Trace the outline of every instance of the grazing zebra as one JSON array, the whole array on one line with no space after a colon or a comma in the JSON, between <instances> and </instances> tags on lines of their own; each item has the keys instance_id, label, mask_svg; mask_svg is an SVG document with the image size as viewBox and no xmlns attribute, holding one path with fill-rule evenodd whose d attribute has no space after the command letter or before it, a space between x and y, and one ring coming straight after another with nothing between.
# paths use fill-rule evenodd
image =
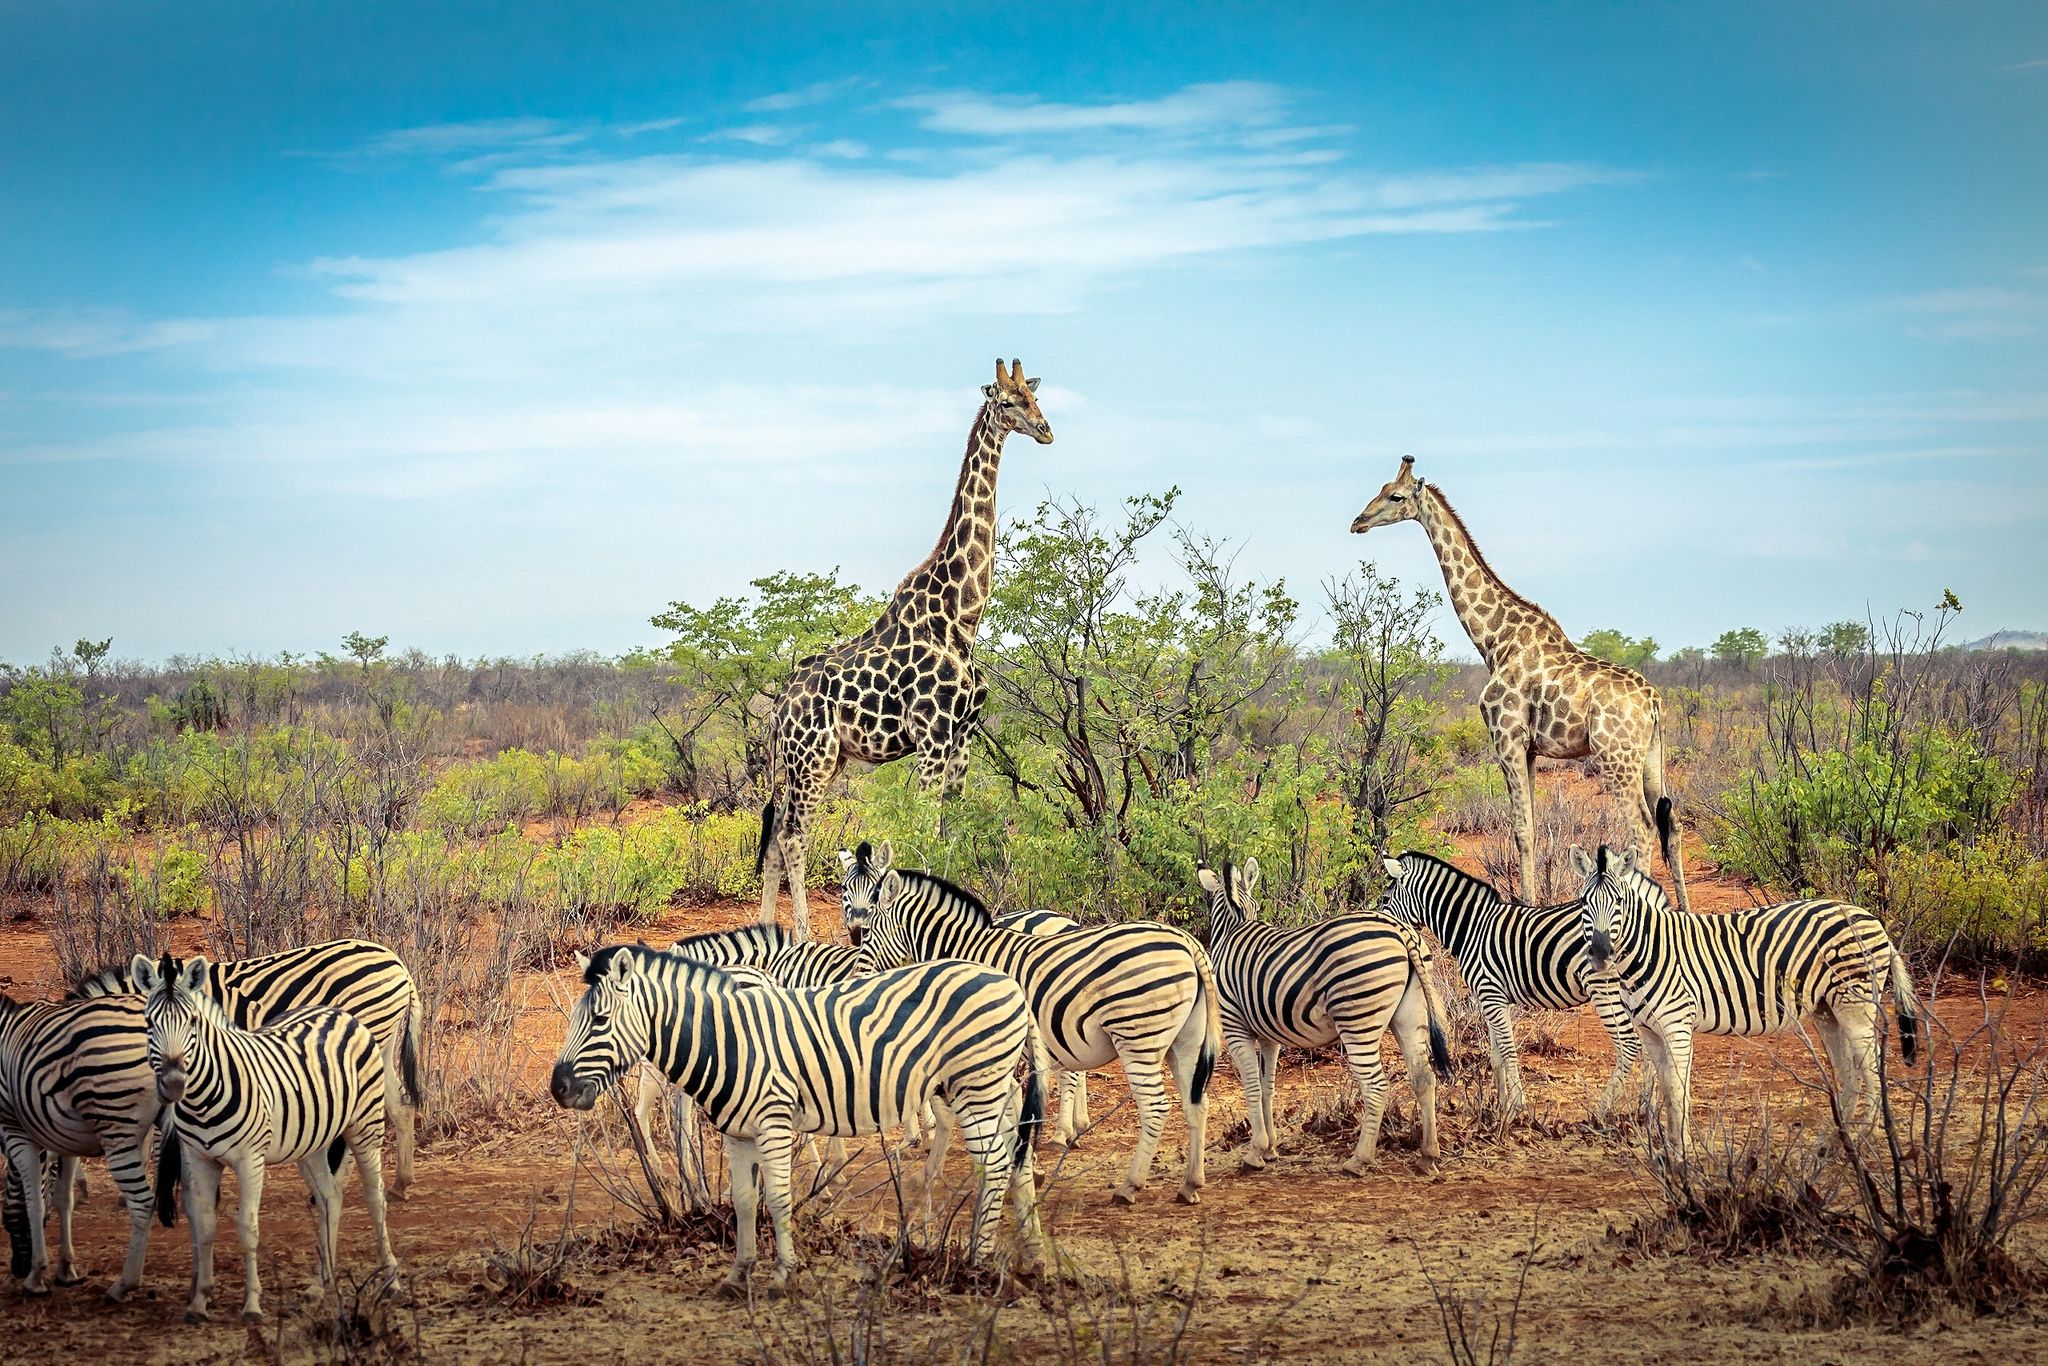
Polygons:
<instances>
[{"instance_id":1,"label":"grazing zebra","mask_svg":"<svg viewBox=\"0 0 2048 1366\"><path fill-rule=\"evenodd\" d=\"M340 1214L339 1171L344 1153L353 1154L373 1223L383 1275L397 1270L387 1227L381 1163L386 1088L382 1046L366 1026L341 1009L311 1007L287 1013L255 1031L235 1026L213 994L208 961L201 956L181 962L167 953L159 964L139 954L130 968L131 979L146 990L147 1051L166 1110L158 1188L159 1215L171 1223L170 1189L182 1179L193 1248L193 1275L187 1322L209 1318L217 1202L222 1169L233 1168L238 1182L237 1225L245 1263L244 1322L262 1321L258 1257L260 1209L267 1165L295 1161L314 1196L319 1287L334 1284Z\"/></svg>"},{"instance_id":2,"label":"grazing zebra","mask_svg":"<svg viewBox=\"0 0 2048 1366\"><path fill-rule=\"evenodd\" d=\"M1617 1062L1596 1102L1595 1115L1604 1119L1619 1098L1641 1050L1637 1035L1613 975L1589 970L1580 901L1550 906L1527 905L1502 898L1490 884L1430 855L1412 851L1382 862L1389 878L1382 910L1406 923L1429 929L1457 964L1486 1024L1500 1116L1505 1123L1526 1107L1511 1008L1569 1009L1591 1003L1612 1042Z\"/></svg>"},{"instance_id":3,"label":"grazing zebra","mask_svg":"<svg viewBox=\"0 0 2048 1366\"><path fill-rule=\"evenodd\" d=\"M1603 844L1595 857L1574 845L1570 857L1585 882L1582 914L1590 961L1597 970L1611 965L1660 1085L1669 1140L1683 1154L1689 1121L1692 1042L1695 1033L1750 1035L1794 1031L1810 1016L1818 1027L1840 1088L1841 1112L1852 1123L1878 1087L1878 999L1888 976L1894 993L1903 1056L1913 1060L1920 1009L1906 964L1875 915L1863 908L1833 900L1802 900L1723 914L1692 914L1673 909L1633 848L1616 854Z\"/></svg>"},{"instance_id":4,"label":"grazing zebra","mask_svg":"<svg viewBox=\"0 0 2048 1366\"><path fill-rule=\"evenodd\" d=\"M1193 938L1171 927L1137 923L1078 929L1051 936L1033 936L995 928L986 907L970 894L928 873L894 868L887 844L878 852L864 843L847 858L841 906L850 934L882 966L957 957L1006 971L1023 987L1052 1060L1064 1071L1087 1071L1120 1060L1138 1107L1140 1134L1125 1181L1113 1192L1116 1202L1130 1204L1145 1184L1171 1108L1161 1066L1170 1066L1180 1091L1189 1134L1186 1168L1178 1199L1197 1204L1204 1177L1206 1091L1221 1041L1217 994L1208 957Z\"/></svg>"},{"instance_id":5,"label":"grazing zebra","mask_svg":"<svg viewBox=\"0 0 2048 1366\"><path fill-rule=\"evenodd\" d=\"M1344 915L1287 931L1260 922L1254 894L1260 876L1256 858L1239 868L1201 869L1197 879L1210 896L1212 954L1220 992L1223 1036L1245 1092L1252 1137L1243 1162L1262 1169L1278 1143L1273 1108L1278 1055L1283 1045L1313 1048L1339 1043L1364 1102L1353 1154L1340 1165L1345 1174L1360 1175L1373 1163L1389 1084L1380 1058L1382 1037L1391 1022L1417 1099L1421 1155L1432 1164L1440 1158L1435 1101L1436 1076L1448 1077L1450 1060L1428 952L1417 932L1389 917L1374 913Z\"/></svg>"},{"instance_id":6,"label":"grazing zebra","mask_svg":"<svg viewBox=\"0 0 2048 1366\"><path fill-rule=\"evenodd\" d=\"M741 988L725 970L675 955L619 944L581 961L587 988L575 1006L549 1089L559 1106L585 1110L636 1061L646 1057L699 1104L725 1140L737 1227L736 1260L721 1289L743 1296L756 1258L757 1181L763 1174L776 1247L775 1287L783 1288L797 1260L789 1229L792 1153L797 1133L847 1137L880 1133L932 1099L958 1118L980 1179L971 1243L974 1259L985 1260L994 1247L998 1209L1007 1185L1015 1205L1023 1257L1035 1260L1038 1240L1031 1142L1044 1110L1036 1068L1028 1068L1019 1105L1016 1069L1035 1050L1029 1006L1015 983L1002 974L964 963L927 964L811 989Z\"/></svg>"},{"instance_id":7,"label":"grazing zebra","mask_svg":"<svg viewBox=\"0 0 2048 1366\"><path fill-rule=\"evenodd\" d=\"M131 1216L130 1245L122 1271L107 1295L120 1302L139 1284L148 1238L152 1202L147 1171L150 1135L159 1111L141 1000L132 995L58 1004L18 1003L0 994L0 1143L4 1143L12 1270L32 1296L49 1294L51 1281L45 1232L46 1194L54 1194L60 1237L54 1284L78 1283L73 1242L74 1176L79 1157L104 1154ZM54 1193L46 1179L53 1157L57 1160Z\"/></svg>"},{"instance_id":8,"label":"grazing zebra","mask_svg":"<svg viewBox=\"0 0 2048 1366\"><path fill-rule=\"evenodd\" d=\"M396 1168L393 1196L402 1200L413 1181L414 1113L420 1094L418 1063L421 1002L412 979L399 957L385 946L365 940L335 940L252 958L211 963L205 988L237 1028L256 1029L298 1008L321 1006L347 1011L372 1032L384 1055L385 1113L396 1133ZM82 979L71 993L75 999L145 991L128 967L116 966Z\"/></svg>"}]
</instances>

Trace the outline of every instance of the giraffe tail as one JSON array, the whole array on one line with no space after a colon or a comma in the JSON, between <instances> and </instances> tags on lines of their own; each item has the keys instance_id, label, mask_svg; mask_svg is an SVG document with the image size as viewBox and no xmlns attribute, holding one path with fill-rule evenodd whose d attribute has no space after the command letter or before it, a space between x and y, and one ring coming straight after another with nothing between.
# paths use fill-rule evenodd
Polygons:
<instances>
[{"instance_id":1,"label":"giraffe tail","mask_svg":"<svg viewBox=\"0 0 2048 1366\"><path fill-rule=\"evenodd\" d=\"M765 862L770 842L773 836L775 821L775 800L771 797L763 806L761 820L761 826L756 859L756 877L762 876L765 868Z\"/></svg>"}]
</instances>

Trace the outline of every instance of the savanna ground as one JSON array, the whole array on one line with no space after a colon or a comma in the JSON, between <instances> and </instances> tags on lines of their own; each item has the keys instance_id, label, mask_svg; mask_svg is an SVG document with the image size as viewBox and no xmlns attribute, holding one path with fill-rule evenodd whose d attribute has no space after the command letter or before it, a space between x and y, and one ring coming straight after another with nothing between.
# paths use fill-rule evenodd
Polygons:
<instances>
[{"instance_id":1,"label":"savanna ground","mask_svg":"<svg viewBox=\"0 0 2048 1366\"><path fill-rule=\"evenodd\" d=\"M1591 1013L1536 1019L1525 1070L1533 1114L1501 1135L1486 1116L1490 1076L1470 1037L1441 1099L1445 1161L1426 1171L1414 1149L1412 1105L1399 1081L1377 1168L1363 1180L1336 1172L1350 1141L1347 1074L1331 1058L1288 1057L1281 1078L1284 1154L1261 1174L1238 1170L1240 1094L1229 1067L1220 1067L1211 1117L1210 1182L1196 1209L1172 1201L1182 1144L1176 1115L1147 1196L1128 1210L1107 1200L1134 1133L1117 1072L1092 1077L1095 1126L1071 1155L1047 1148L1040 1167L1049 1233L1070 1270L1064 1281L973 1291L953 1281L876 1272L898 1230L898 1188L875 1143L857 1151L838 1200L811 1200L798 1217L806 1263L789 1297L736 1305L712 1295L731 1253L719 1240L651 1232L636 1162L611 1109L591 1119L554 1111L543 1090L576 978L569 966L519 973L511 993L521 1012L504 1051L532 1100L493 1125L475 1121L425 1141L412 1198L393 1206L393 1231L406 1273L401 1303L349 1303L350 1324L310 1295L310 1215L292 1173L271 1184L262 1232L269 1323L247 1329L234 1320L242 1273L224 1208L215 1323L190 1329L180 1323L190 1259L186 1228L156 1232L142 1290L123 1306L101 1298L127 1237L101 1169L77 1222L86 1284L31 1301L11 1281L0 1289L0 1357L7 1360L208 1361L358 1357L464 1361L1189 1360L1445 1360L1444 1308L1465 1315L1478 1362L1514 1316L1515 1360L1845 1361L1908 1353L1914 1360L2031 1360L2048 1353L2048 1317L2038 1299L1984 1319L1947 1311L1913 1326L1810 1327L1843 1261L1810 1251L1708 1257L1644 1246L1625 1231L1663 1210L1635 1121L1597 1129L1585 1120L1612 1055ZM1798 1037L1701 1041L1695 1080L1702 1143L1722 1142L1765 1112L1782 1142L1828 1129L1817 1064ZM0 931L0 986L18 996L54 994L61 982L46 927L31 918ZM2002 982L1990 1001L2016 1045L2048 1039L2048 995ZM642 929L649 939L745 921L750 908L730 902L666 913ZM1986 1013L1979 981L1949 980L1933 1009L1947 1027L1966 1034ZM344 1270L367 1275L373 1257L359 1200L344 1212ZM1699 868L1694 885L1702 910L1748 904L1747 890ZM957 1225L970 1176L956 1151L936 1208ZM915 1239L925 1241L914 1156L903 1179Z\"/></svg>"}]
</instances>

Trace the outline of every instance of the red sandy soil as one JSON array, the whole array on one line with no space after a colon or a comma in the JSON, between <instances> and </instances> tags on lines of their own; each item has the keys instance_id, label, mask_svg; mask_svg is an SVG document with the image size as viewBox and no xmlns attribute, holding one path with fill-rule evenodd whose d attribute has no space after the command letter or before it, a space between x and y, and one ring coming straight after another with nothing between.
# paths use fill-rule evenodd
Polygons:
<instances>
[{"instance_id":1,"label":"red sandy soil","mask_svg":"<svg viewBox=\"0 0 2048 1366\"><path fill-rule=\"evenodd\" d=\"M1350 1086L1329 1060L1289 1060L1280 1079L1284 1151L1266 1172L1242 1172L1225 1134L1243 1115L1234 1075L1220 1069L1211 1111L1209 1184L1198 1208L1174 1204L1184 1134L1175 1116L1150 1189L1135 1208L1112 1207L1107 1194L1127 1155L1133 1127L1113 1068L1090 1081L1097 1128L1065 1159L1049 1148L1040 1161L1051 1232L1080 1273L1073 1288L1008 1304L919 1289L895 1292L871 1360L975 1360L994 1313L992 1360L1163 1360L1193 1285L1182 1359L1443 1360L1445 1338L1427 1277L1478 1307L1474 1338L1483 1362L1495 1310L1505 1312L1533 1241L1515 1361L1844 1361L1883 1358L1996 1362L2048 1359L2048 1318L2036 1307L1995 1319L1951 1318L1907 1331L1802 1329L1771 1305L1824 1290L1841 1265L1814 1257L1762 1254L1733 1261L1632 1252L1609 1234L1652 1209L1635 1126L1601 1133L1582 1123L1612 1060L1597 1022L1583 1014L1554 1018L1560 1048L1523 1059L1534 1118L1499 1136L1482 1111L1491 1083L1482 1057L1465 1060L1442 1096L1445 1162L1425 1171L1414 1150L1411 1100L1399 1081L1377 1168L1363 1180L1337 1174L1351 1137L1303 1133L1302 1118ZM634 1214L613 1198L633 1163L614 1123L555 1112L543 1091L574 977L567 969L517 983L525 1007L512 1060L533 1100L506 1133L469 1124L422 1144L416 1190L392 1215L409 1301L379 1316L426 1361L825 1361L824 1338L850 1333L860 1273L843 1240L811 1216L808 1261L790 1298L745 1307L710 1297L731 1255L724 1247L657 1241L576 1260L572 1303L514 1304L495 1290L486 1260L523 1240L553 1249L568 1224L589 1235L634 1228ZM328 1357L335 1349L309 1338L310 1219L294 1173L278 1172L263 1214L268 1326L249 1330L234 1321L242 1278L228 1209L223 1208L215 1323L188 1329L180 1321L191 1256L184 1228L156 1231L142 1292L119 1307L100 1297L125 1248L126 1226L95 1166L91 1196L77 1219L86 1284L30 1301L10 1279L0 1286L0 1361L215 1361ZM1825 1124L1810 1084L1821 1074L1800 1039L1701 1039L1694 1087L1702 1136L1748 1121L1765 1102L1779 1128ZM0 988L18 996L56 994L57 966L42 924L0 926ZM893 1230L894 1200L871 1142L830 1221ZM2048 1038L2048 998L2031 987L1991 999L2011 1040ZM736 903L671 913L643 931L649 939L745 921L752 910ZM343 1270L366 1276L372 1264L366 1217L353 1199L344 1213ZM1985 1017L1974 983L1945 987L1935 1014L1961 1032ZM1700 910L1751 904L1747 889L1696 874L1691 885ZM969 1183L957 1154L945 1182L956 1199ZM830 896L813 899L818 924L837 923Z\"/></svg>"}]
</instances>

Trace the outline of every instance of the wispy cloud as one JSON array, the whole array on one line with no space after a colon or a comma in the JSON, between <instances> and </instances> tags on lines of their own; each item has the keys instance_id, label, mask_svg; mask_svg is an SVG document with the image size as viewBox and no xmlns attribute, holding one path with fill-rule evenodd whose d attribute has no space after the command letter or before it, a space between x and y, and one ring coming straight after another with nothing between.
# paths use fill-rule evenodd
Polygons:
<instances>
[{"instance_id":1,"label":"wispy cloud","mask_svg":"<svg viewBox=\"0 0 2048 1366\"><path fill-rule=\"evenodd\" d=\"M1099 104L1051 103L1027 96L1001 96L969 91L952 91L903 97L893 102L896 107L921 112L923 126L934 131L990 137L1117 130L1166 133L1278 123L1288 102L1284 90L1261 82L1237 81L1196 85L1160 98Z\"/></svg>"},{"instance_id":2,"label":"wispy cloud","mask_svg":"<svg viewBox=\"0 0 2048 1366\"><path fill-rule=\"evenodd\" d=\"M723 128L705 135L704 141L735 141L763 147L781 146L792 142L804 130L793 126L762 123L756 123Z\"/></svg>"},{"instance_id":3,"label":"wispy cloud","mask_svg":"<svg viewBox=\"0 0 2048 1366\"><path fill-rule=\"evenodd\" d=\"M435 124L390 130L365 142L358 150L367 155L428 156L565 146L584 140L588 135L587 130L572 129L553 119L526 117Z\"/></svg>"},{"instance_id":4,"label":"wispy cloud","mask_svg":"<svg viewBox=\"0 0 2048 1366\"><path fill-rule=\"evenodd\" d=\"M1880 311L1913 319L1906 328L1909 335L1944 341L1998 340L2032 336L2039 330L2034 319L2048 313L2048 294L1998 287L1965 287L1933 290L1881 300L1875 307Z\"/></svg>"},{"instance_id":5,"label":"wispy cloud","mask_svg":"<svg viewBox=\"0 0 2048 1366\"><path fill-rule=\"evenodd\" d=\"M2029 71L2048 70L2048 57L2044 57L2011 64L2002 69L2008 71Z\"/></svg>"},{"instance_id":6,"label":"wispy cloud","mask_svg":"<svg viewBox=\"0 0 2048 1366\"><path fill-rule=\"evenodd\" d=\"M778 113L829 102L850 93L866 83L860 78L843 78L823 81L800 88L774 93L747 101L742 107L747 113Z\"/></svg>"}]
</instances>

